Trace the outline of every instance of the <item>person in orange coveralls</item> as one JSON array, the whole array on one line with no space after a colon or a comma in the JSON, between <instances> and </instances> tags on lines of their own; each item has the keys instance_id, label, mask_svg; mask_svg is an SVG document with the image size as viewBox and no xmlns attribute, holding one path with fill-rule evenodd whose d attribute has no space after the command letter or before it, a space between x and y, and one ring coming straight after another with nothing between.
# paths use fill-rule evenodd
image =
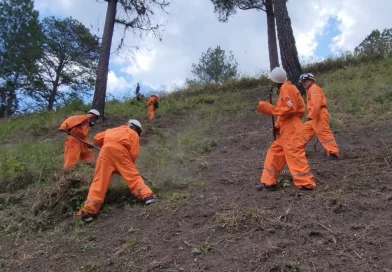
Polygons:
<instances>
[{"instance_id":1,"label":"person in orange coveralls","mask_svg":"<svg viewBox=\"0 0 392 272\"><path fill-rule=\"evenodd\" d=\"M309 142L314 135L316 135L324 147L327 151L327 160L334 160L338 159L339 155L339 150L333 134L330 128L329 123L329 113L327 109L326 103L326 99L322 90L319 86L314 83L315 81L314 75L310 73L305 73L300 76L299 82L303 85L306 90L307 101L307 105L308 111L307 120L304 124L304 131L305 145Z\"/></svg>"},{"instance_id":2,"label":"person in orange coveralls","mask_svg":"<svg viewBox=\"0 0 392 272\"><path fill-rule=\"evenodd\" d=\"M303 127L301 118L303 117L305 109L305 104L298 89L289 81L287 81L287 76L285 70L279 67L275 67L271 72L269 78L278 86L278 97L276 107L267 102L260 101L258 107L258 112L269 115L278 116L274 129L278 137L272 144L268 150L264 163L264 168L260 180L261 184L257 186L257 190L264 190L273 191L277 189L276 181L279 175L282 170L287 163L290 172L293 178L294 183L300 190L314 190L316 185L305 155L303 140Z\"/></svg>"},{"instance_id":3,"label":"person in orange coveralls","mask_svg":"<svg viewBox=\"0 0 392 272\"><path fill-rule=\"evenodd\" d=\"M117 173L123 178L131 192L139 199L143 201L147 205L157 201L157 197L144 182L136 167L136 160L140 149L139 142L139 137L142 131L141 125L139 121L132 119L125 125L107 130L97 134L94 138L95 145L102 147L99 154L94 175L87 198L82 209L78 213L81 217L82 221L86 223L92 222L95 218L103 202L113 174Z\"/></svg>"},{"instance_id":4,"label":"person in orange coveralls","mask_svg":"<svg viewBox=\"0 0 392 272\"><path fill-rule=\"evenodd\" d=\"M147 108L148 106L148 119L151 120L154 118L154 113L157 107L156 108L155 104L156 106L155 101L158 101L160 99L159 96L155 95L151 95L148 100L146 106Z\"/></svg>"},{"instance_id":5,"label":"person in orange coveralls","mask_svg":"<svg viewBox=\"0 0 392 272\"><path fill-rule=\"evenodd\" d=\"M66 119L60 126L59 130L63 132L67 132L69 134L73 134L68 136L65 142L64 153L64 168L68 168L74 166L80 160L90 163L94 163L94 152L90 150L88 145L84 143L72 136L73 135L88 143L89 142L87 138L90 127L94 126L96 121L100 117L100 113L96 110L92 109L85 115L78 115L72 116Z\"/></svg>"}]
</instances>

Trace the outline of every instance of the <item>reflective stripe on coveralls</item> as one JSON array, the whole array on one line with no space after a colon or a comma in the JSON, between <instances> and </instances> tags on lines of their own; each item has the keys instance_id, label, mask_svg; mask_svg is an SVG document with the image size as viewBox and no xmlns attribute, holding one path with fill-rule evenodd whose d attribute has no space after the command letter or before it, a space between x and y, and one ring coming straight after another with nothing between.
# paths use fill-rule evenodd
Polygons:
<instances>
[{"instance_id":1,"label":"reflective stripe on coveralls","mask_svg":"<svg viewBox=\"0 0 392 272\"><path fill-rule=\"evenodd\" d=\"M339 150L333 134L330 128L329 121L329 113L326 106L326 99L324 93L320 87L313 83L307 91L307 100L308 116L311 120L304 122L304 134L305 144L311 140L314 135L318 138L324 147L327 151L327 155L333 154L339 157Z\"/></svg>"},{"instance_id":2,"label":"reflective stripe on coveralls","mask_svg":"<svg viewBox=\"0 0 392 272\"><path fill-rule=\"evenodd\" d=\"M97 134L94 138L95 144L102 147L97 160L96 167L93 180L90 187L87 199L82 210L78 214L85 212L96 214L104 201L106 193L110 184L111 178L114 173L118 173L123 179L132 193L139 199L142 200L146 197L152 195L152 191L144 182L136 167L136 161L139 151L139 138L138 134L127 126L124 125L119 127L107 130Z\"/></svg>"},{"instance_id":3,"label":"reflective stripe on coveralls","mask_svg":"<svg viewBox=\"0 0 392 272\"><path fill-rule=\"evenodd\" d=\"M276 107L267 102L259 102L258 112L270 115L278 116L276 125L279 129L279 138L273 142L268 150L264 163L264 168L260 180L260 182L268 186L275 185L279 174L287 163L294 182L297 187L315 188L315 182L306 158L303 146L303 140L302 119L305 109L305 104L297 88L288 80L280 88Z\"/></svg>"}]
</instances>

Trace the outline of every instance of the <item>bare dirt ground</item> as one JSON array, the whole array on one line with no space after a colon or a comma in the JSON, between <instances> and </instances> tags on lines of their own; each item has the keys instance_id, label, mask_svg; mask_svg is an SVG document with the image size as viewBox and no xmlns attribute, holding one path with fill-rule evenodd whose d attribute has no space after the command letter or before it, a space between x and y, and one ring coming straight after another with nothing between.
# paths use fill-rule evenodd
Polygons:
<instances>
[{"instance_id":1,"label":"bare dirt ground","mask_svg":"<svg viewBox=\"0 0 392 272\"><path fill-rule=\"evenodd\" d=\"M275 192L256 191L254 187L258 182L266 152L272 140L270 117L257 114L254 110L257 104L255 91L247 91L244 97L254 109L234 109L226 114L230 120L210 130L207 137L216 140L217 146L193 165L195 175L208 182L190 186L182 192L186 197L179 199L163 199L158 203L145 207L139 203L129 202L125 205L120 204L102 212L97 221L87 225L80 224L73 218L69 218L52 230L28 235L0 237L0 271L233 271L392 271L392 143L390 122L377 123L362 127L350 126L334 132L341 152L341 159L337 161L324 161L325 152L321 146L315 151L311 143L306 149L309 162L318 186L317 192L300 192L292 185L287 188L281 188ZM154 125L164 128L174 123L168 121L176 116L159 116ZM181 116L181 121L173 122L179 126L186 121L187 116ZM148 132L144 141L148 142Z\"/></svg>"}]
</instances>

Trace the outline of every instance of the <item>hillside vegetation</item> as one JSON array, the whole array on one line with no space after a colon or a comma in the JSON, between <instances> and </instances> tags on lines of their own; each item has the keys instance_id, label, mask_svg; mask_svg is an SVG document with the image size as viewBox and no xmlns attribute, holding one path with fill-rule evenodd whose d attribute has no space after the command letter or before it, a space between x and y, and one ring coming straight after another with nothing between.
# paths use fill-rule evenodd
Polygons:
<instances>
[{"instance_id":1,"label":"hillside vegetation","mask_svg":"<svg viewBox=\"0 0 392 272\"><path fill-rule=\"evenodd\" d=\"M276 192L256 192L253 187L258 182L264 157L272 138L270 117L256 114L257 101L268 100L269 82L265 77L231 80L223 84L196 85L170 93L162 93L160 106L153 121L148 121L144 103L131 99L107 101L105 114L107 119L92 129L89 139L102 130L125 123L130 117L140 120L144 129L141 139L141 152L138 159L138 169L160 198L159 204L144 207L133 198L119 177L115 176L97 222L84 226L74 214L85 198L94 169L81 163L73 169L62 170L64 135L57 129L65 118L73 114L85 113L90 107L77 100L56 112L44 112L0 120L0 232L1 238L0 271L212 271L390 271L392 264L390 256L392 237L388 229L391 225L392 173L392 129L390 125L392 100L392 58L379 60L316 73L317 83L322 86L328 100L332 128L342 151L342 159L336 162L323 162L324 150L319 144L316 151L311 143L307 148L307 155L320 190L315 193L298 193L286 176L281 178L282 188Z\"/></svg>"}]
</instances>

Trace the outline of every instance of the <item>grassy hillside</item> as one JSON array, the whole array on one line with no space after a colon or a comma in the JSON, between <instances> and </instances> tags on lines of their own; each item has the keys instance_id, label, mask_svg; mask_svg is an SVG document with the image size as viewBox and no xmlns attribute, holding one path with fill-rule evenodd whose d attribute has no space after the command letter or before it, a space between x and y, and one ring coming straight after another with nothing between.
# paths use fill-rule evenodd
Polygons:
<instances>
[{"instance_id":1,"label":"grassy hillside","mask_svg":"<svg viewBox=\"0 0 392 272\"><path fill-rule=\"evenodd\" d=\"M0 192L6 193L18 189L22 189L33 184L46 184L50 179L53 173L61 169L63 140L65 136L57 132L58 125L68 116L72 114L81 114L90 108L86 105L75 103L55 113L48 112L4 120L0 120L0 136L1 142L0 151ZM318 84L322 86L328 98L328 105L331 115L331 123L334 128L344 127L357 124L362 125L371 122L391 119L392 92L390 88L392 81L390 74L392 67L392 58L374 63L369 63L355 67L351 66L330 72L316 75ZM269 85L268 80L264 78L259 80L253 79L245 79L229 82L221 86L210 85L204 86L197 86L170 94L163 95L162 105L157 114L163 116L174 113L176 119L180 119L182 114L189 114L202 119L204 130L219 123L219 118L223 118L226 110L232 107L249 107L249 110L254 110L256 106L241 105L239 94L245 90ZM93 131L91 137L97 132L112 125L118 125L132 117L141 120L148 128L147 132L160 135L159 128L155 128L147 122L144 105L131 99L126 101L112 101L107 104L106 115L109 121L103 126L97 126ZM197 133L203 133L203 130L190 128L190 131L184 130L180 140L189 145L198 145L191 142L198 138ZM144 159L143 153L140 158L142 168ZM261 93L259 99L267 99ZM180 145L186 149L191 148Z\"/></svg>"},{"instance_id":2,"label":"grassy hillside","mask_svg":"<svg viewBox=\"0 0 392 272\"><path fill-rule=\"evenodd\" d=\"M308 158L321 190L315 195L299 195L292 186L272 194L254 192L252 187L258 181L263 159L272 137L269 118L256 113L257 101L268 100L269 81L263 77L259 79L244 78L219 85L194 86L173 93L161 94L162 99L154 120L148 122L144 104L133 99L107 102L106 121L93 128L90 138L100 131L124 123L130 118L140 119L144 129L141 139L141 151L138 161L138 168L149 184L160 196L160 203L145 208L132 197L119 177L114 177L99 219L91 225L82 225L73 214L85 198L93 173L93 168L82 164L70 170L62 170L64 134L57 131L62 121L71 114L84 113L90 107L76 102L54 113L41 113L0 121L0 234L5 237L0 262L0 271L58 270L63 271L105 271L109 269L135 271L247 271L327 271L342 271L351 267L367 267L366 271L391 268L389 259L380 252L369 249L367 237L375 243L374 247L386 246L382 241L388 233L381 229L390 223L390 203L391 187L387 181L392 177L390 166L392 162L390 125L392 100L391 84L392 58L314 75L327 96L332 126L342 150L342 159L337 164L323 165L322 158L324 154L321 145L315 152L312 145L307 147ZM376 219L371 225L368 221L368 212ZM347 230L344 224L348 217L352 223ZM18 253L11 253L16 242ZM371 260L377 252L379 261ZM61 268L64 262L71 266ZM41 262L45 257L50 263ZM23 260L22 252L28 256ZM22 236L25 242L18 242Z\"/></svg>"}]
</instances>

